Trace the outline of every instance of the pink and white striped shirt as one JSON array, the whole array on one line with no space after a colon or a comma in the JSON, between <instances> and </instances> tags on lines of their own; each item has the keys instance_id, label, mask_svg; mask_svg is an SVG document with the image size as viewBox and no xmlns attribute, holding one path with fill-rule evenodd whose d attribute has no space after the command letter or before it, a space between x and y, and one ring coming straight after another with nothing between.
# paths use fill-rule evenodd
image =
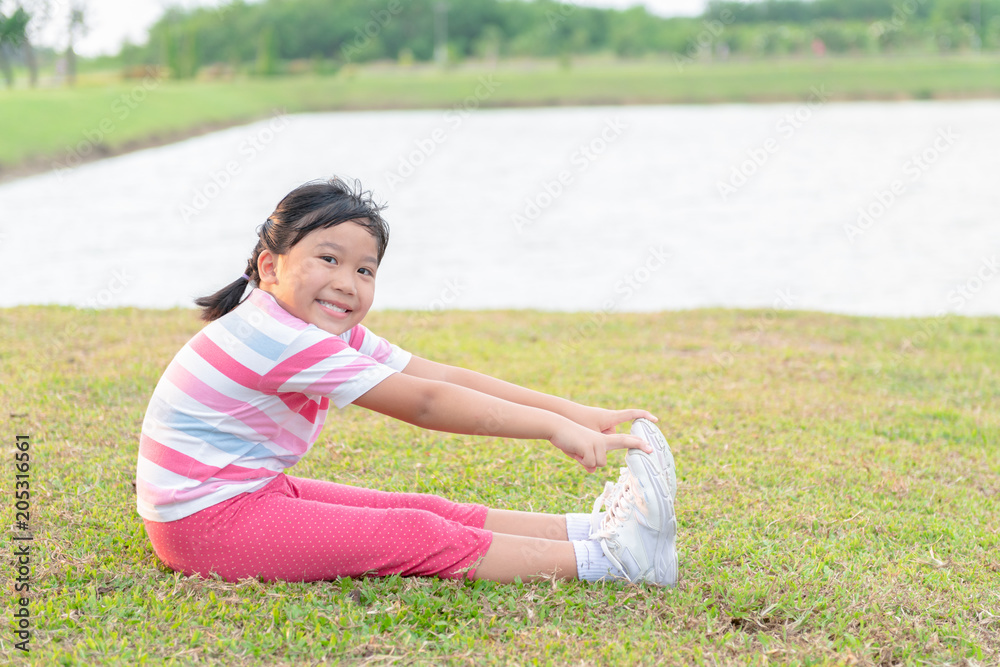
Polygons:
<instances>
[{"instance_id":1,"label":"pink and white striped shirt","mask_svg":"<svg viewBox=\"0 0 1000 667\"><path fill-rule=\"evenodd\" d=\"M229 313L207 325L182 348L168 366L153 392L142 427L136 477L138 514L147 519L162 522L175 521L230 498L263 487L283 470L296 463L316 440L324 424L330 401L342 409L387 377L404 369L412 356L359 325L337 337L289 314L267 292L255 288L246 300Z\"/></svg>"}]
</instances>

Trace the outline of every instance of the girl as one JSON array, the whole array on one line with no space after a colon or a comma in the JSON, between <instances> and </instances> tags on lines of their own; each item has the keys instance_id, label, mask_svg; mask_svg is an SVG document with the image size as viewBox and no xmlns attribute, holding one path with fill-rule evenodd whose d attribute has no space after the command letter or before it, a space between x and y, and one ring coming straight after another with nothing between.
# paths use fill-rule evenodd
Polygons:
<instances>
[{"instance_id":1,"label":"girl","mask_svg":"<svg viewBox=\"0 0 1000 667\"><path fill-rule=\"evenodd\" d=\"M258 231L259 238L242 276L226 287L196 301L209 324L183 347L166 369L151 398L142 429L137 470L137 505L155 552L168 567L187 574L216 575L230 581L248 577L294 581L330 580L337 577L399 574L508 581L546 577L643 581L671 587L677 581L673 462L664 439L644 409L605 410L540 393L481 374L419 358L373 334L362 323L373 301L377 271L387 246L388 229L369 193L335 179L301 185L285 197ZM452 502L431 494L390 493L285 475L318 438L331 402L339 408L352 403L422 427L455 433L547 440L591 472L606 464L607 450L629 448L617 485L607 484L591 514L556 515L509 511ZM615 434L616 425L634 419L631 435Z\"/></svg>"}]
</instances>

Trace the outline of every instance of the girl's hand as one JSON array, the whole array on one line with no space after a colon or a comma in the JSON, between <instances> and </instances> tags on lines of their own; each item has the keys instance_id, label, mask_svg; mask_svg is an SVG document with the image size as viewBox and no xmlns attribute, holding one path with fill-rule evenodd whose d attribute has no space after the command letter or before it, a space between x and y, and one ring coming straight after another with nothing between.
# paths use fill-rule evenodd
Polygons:
<instances>
[{"instance_id":1,"label":"girl's hand","mask_svg":"<svg viewBox=\"0 0 1000 667\"><path fill-rule=\"evenodd\" d=\"M573 420L590 429L607 434L612 434L616 432L616 427L620 424L640 418L645 418L655 423L659 420L648 411L640 409L609 410L600 408L581 406L580 416Z\"/></svg>"},{"instance_id":2,"label":"girl's hand","mask_svg":"<svg viewBox=\"0 0 1000 667\"><path fill-rule=\"evenodd\" d=\"M617 434L613 432L615 424L607 427L611 430L607 433L599 432L567 420L565 425L559 428L549 440L553 445L575 460L589 472L593 472L607 464L607 451L616 449L639 448L651 453L652 447L640 437L627 434ZM636 414L636 418L648 415L646 414Z\"/></svg>"}]
</instances>

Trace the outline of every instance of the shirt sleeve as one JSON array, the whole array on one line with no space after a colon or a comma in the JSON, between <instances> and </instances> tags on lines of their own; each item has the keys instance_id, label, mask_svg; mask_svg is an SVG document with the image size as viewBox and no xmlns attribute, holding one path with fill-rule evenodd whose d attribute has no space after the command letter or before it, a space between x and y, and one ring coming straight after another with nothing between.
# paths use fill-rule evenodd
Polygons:
<instances>
[{"instance_id":1,"label":"shirt sleeve","mask_svg":"<svg viewBox=\"0 0 1000 667\"><path fill-rule=\"evenodd\" d=\"M397 371L402 371L412 358L412 354L378 336L359 323L349 331L341 336L354 349Z\"/></svg>"},{"instance_id":2,"label":"shirt sleeve","mask_svg":"<svg viewBox=\"0 0 1000 667\"><path fill-rule=\"evenodd\" d=\"M327 397L339 408L345 407L389 376L404 369L411 355L365 330L355 333L356 327L342 336L334 336L312 328L302 333L293 349L265 376L262 389L274 394L293 393ZM346 339L349 334L359 344L357 349Z\"/></svg>"}]
</instances>

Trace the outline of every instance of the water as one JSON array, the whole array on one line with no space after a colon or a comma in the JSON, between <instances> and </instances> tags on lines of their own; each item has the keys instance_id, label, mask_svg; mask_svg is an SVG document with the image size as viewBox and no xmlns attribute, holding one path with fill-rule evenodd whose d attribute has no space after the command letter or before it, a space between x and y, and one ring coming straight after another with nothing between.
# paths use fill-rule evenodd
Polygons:
<instances>
[{"instance_id":1,"label":"water","mask_svg":"<svg viewBox=\"0 0 1000 667\"><path fill-rule=\"evenodd\" d=\"M302 182L335 174L358 179L385 202L393 236L380 272L375 308L517 308L621 311L679 309L707 306L788 308L875 315L1000 314L1000 122L1000 101L561 108L518 110L371 112L277 116L262 122L0 186L0 241L15 278L14 289L3 290L0 305L54 303L87 306L183 307L240 275L260 224L284 194Z\"/></svg>"}]
</instances>

